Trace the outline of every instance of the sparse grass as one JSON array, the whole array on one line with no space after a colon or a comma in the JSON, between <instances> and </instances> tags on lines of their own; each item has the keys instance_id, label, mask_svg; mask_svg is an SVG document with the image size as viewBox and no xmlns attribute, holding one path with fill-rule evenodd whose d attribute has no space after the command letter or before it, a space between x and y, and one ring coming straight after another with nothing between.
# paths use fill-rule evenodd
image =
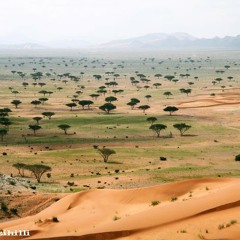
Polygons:
<instances>
[{"instance_id":1,"label":"sparse grass","mask_svg":"<svg viewBox=\"0 0 240 240\"><path fill-rule=\"evenodd\" d=\"M218 229L221 230L225 228L227 228L235 224L237 224L237 220L231 220L231 221L225 224L220 224L218 225Z\"/></svg>"},{"instance_id":2,"label":"sparse grass","mask_svg":"<svg viewBox=\"0 0 240 240\"><path fill-rule=\"evenodd\" d=\"M151 206L154 206L159 205L160 201L156 200L154 200L151 202Z\"/></svg>"},{"instance_id":3,"label":"sparse grass","mask_svg":"<svg viewBox=\"0 0 240 240\"><path fill-rule=\"evenodd\" d=\"M221 230L225 228L225 225L223 224L219 224L218 227L219 230Z\"/></svg>"},{"instance_id":4,"label":"sparse grass","mask_svg":"<svg viewBox=\"0 0 240 240\"><path fill-rule=\"evenodd\" d=\"M171 197L171 202L177 201L178 198L176 196L172 196L174 197Z\"/></svg>"},{"instance_id":5,"label":"sparse grass","mask_svg":"<svg viewBox=\"0 0 240 240\"><path fill-rule=\"evenodd\" d=\"M116 221L122 219L118 216L114 216L113 219L113 221Z\"/></svg>"},{"instance_id":6,"label":"sparse grass","mask_svg":"<svg viewBox=\"0 0 240 240\"><path fill-rule=\"evenodd\" d=\"M231 220L230 223L232 225L237 224L237 220Z\"/></svg>"},{"instance_id":7,"label":"sparse grass","mask_svg":"<svg viewBox=\"0 0 240 240\"><path fill-rule=\"evenodd\" d=\"M0 149L5 151L6 145L11 150L6 157L6 162L0 166L0 172L17 174L11 165L17 162L29 163L42 161L52 166L53 170L52 176L53 182L46 178L44 183L37 186L37 190L45 192L70 192L69 188L62 187L66 182L71 180L70 173L74 173L74 179L79 187L72 188L72 192L86 189L81 185L86 184L94 188L98 187L93 181L97 182L101 177L108 178L106 187L117 188L120 181L123 188L130 187L138 187L191 178L214 177L218 175L225 177L239 176L240 172L232 158L233 153L238 152L240 138L236 133L238 126L231 128L236 123L227 121L231 115L231 121L235 120L236 111L220 108L192 109L182 108L172 117L162 111L164 105L175 104L206 99L217 99L222 92L218 85L213 86L210 80L216 77L215 67L223 66L232 57L233 53L229 53L223 57L220 53L207 53L218 58L213 58L211 64L197 57L202 67L194 69L194 63L187 61L179 62L179 57L186 56L186 53L178 54L168 53L174 56L171 60L157 53L156 60L143 65L142 59L135 55L123 57L112 55L101 61L113 61L113 65L107 64L104 68L99 63L92 63L92 56L88 56L87 61L88 68L84 69L82 65L71 65L70 60L79 60L74 56L69 56L64 59L69 66L64 65L60 56L56 56L46 61L46 68L42 69L39 57L35 56L36 62L30 64L30 58L26 57L19 58L14 56L0 58L0 78L1 82L0 97L2 106L11 108L10 118L13 123ZM113 66L120 75L116 89L124 88L124 93L117 95L117 110L108 115L101 112L98 108L104 101L104 96L100 96L94 103L90 110L82 110L78 107L72 111L64 105L71 101L72 97L79 85L84 85L85 89L78 99L90 99L89 95L95 92L98 87L104 84L103 77L99 82L93 79L93 74L100 74L105 75L105 71L112 70ZM146 90L142 89L138 91L136 87L131 85L129 78L136 75L135 71L140 69L151 81L149 85L160 81L163 85L157 89L149 88L146 93L153 95L149 103L151 107L145 115L137 109L132 110L126 104L132 96L139 98L142 104L148 103L145 98ZM81 70L85 73L77 84L69 79L66 85L56 76L56 80L52 81L45 76L40 80L48 85L42 88L39 86L33 87L33 81L30 77L33 66L44 72L51 68L58 74L65 71L78 76ZM46 108L57 113L51 120L44 119L39 122L42 127L35 138L27 126L33 122L32 117L39 116ZM102 163L92 145L106 146L115 149L117 153L107 164ZM150 116L158 117L158 123L166 124L168 128L162 133L162 137L157 139L149 129L149 125L145 119ZM180 77L178 84L162 79L155 79L154 74L159 71L164 75L173 74L176 70L176 76L182 73L182 69L189 69L190 76L188 80ZM33 100L43 96L37 92L46 88L54 93L50 96L48 102L35 108L29 103ZM190 136L181 137L172 125L181 121L191 125ZM227 76L232 75L236 81L231 83L234 88L238 86L238 73L239 67L229 69L223 76L226 87ZM187 81L193 81L192 94L188 97L180 93L179 88L186 87ZM56 126L66 123L72 126L68 135L64 135ZM16 110L9 102L18 97L24 103ZM108 172L113 173L112 178L116 177L114 172L115 168L119 169L119 181L111 181ZM27 72L26 78L22 80L17 74L12 75L11 70ZM167 99L162 95L166 91L170 91L174 94L172 98ZM20 92L16 97L10 91L9 86ZM159 161L159 156L167 156L168 162ZM142 182L128 180L132 178L139 178L144 177ZM25 90L22 85L23 81L30 83ZM101 175L91 174L89 170L95 172L100 171ZM172 131L174 138L165 138ZM116 66L125 61L123 69ZM157 62L165 58L163 64L159 65ZM194 81L194 76L198 76L200 80ZM63 90L58 92L57 88L62 86ZM19 66L20 62L25 62L24 66ZM210 97L210 93L215 93L215 97ZM53 150L45 150L46 145ZM228 95L228 86L224 93ZM174 68L180 64L182 68ZM141 82L138 86L144 86ZM186 106L192 106L188 102ZM30 151L31 146L35 149ZM233 140L232 136L237 136ZM108 166L108 170L103 169ZM151 67L155 67L154 71Z\"/></svg>"},{"instance_id":8,"label":"sparse grass","mask_svg":"<svg viewBox=\"0 0 240 240\"><path fill-rule=\"evenodd\" d=\"M198 238L202 240L206 240L206 237L204 235L200 234L198 234Z\"/></svg>"}]
</instances>

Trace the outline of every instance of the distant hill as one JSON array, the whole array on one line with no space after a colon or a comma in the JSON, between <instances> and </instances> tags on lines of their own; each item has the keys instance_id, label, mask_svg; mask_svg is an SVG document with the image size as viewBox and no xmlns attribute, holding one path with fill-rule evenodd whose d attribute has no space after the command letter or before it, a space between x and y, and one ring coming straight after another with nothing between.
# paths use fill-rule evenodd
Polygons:
<instances>
[{"instance_id":1,"label":"distant hill","mask_svg":"<svg viewBox=\"0 0 240 240\"><path fill-rule=\"evenodd\" d=\"M127 39L111 41L103 44L97 44L93 45L93 42L82 39L60 39L56 41L41 43L35 43L13 44L14 43L6 44L0 43L0 49L88 49L96 51L113 50L134 50L139 51L156 50L205 50L240 50L240 35L234 37L228 36L222 38L218 37L210 38L197 38L190 35L186 33L174 33L170 34L162 33L154 33L136 37Z\"/></svg>"},{"instance_id":2,"label":"distant hill","mask_svg":"<svg viewBox=\"0 0 240 240\"><path fill-rule=\"evenodd\" d=\"M217 37L213 38L196 38L188 34L184 33L175 33L171 34L159 33L154 33L146 35L122 40L117 40L96 46L93 48L100 49L104 49L135 50L161 50L167 49L165 50L186 49L240 49L240 35L233 37L228 36L221 38Z\"/></svg>"}]
</instances>

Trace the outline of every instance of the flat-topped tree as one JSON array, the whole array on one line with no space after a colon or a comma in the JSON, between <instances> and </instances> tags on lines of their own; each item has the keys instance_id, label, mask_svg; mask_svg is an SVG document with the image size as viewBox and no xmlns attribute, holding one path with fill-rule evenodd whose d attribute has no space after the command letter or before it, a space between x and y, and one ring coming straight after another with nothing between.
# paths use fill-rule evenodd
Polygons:
<instances>
[{"instance_id":1,"label":"flat-topped tree","mask_svg":"<svg viewBox=\"0 0 240 240\"><path fill-rule=\"evenodd\" d=\"M171 81L176 77L171 75L167 75L165 76L164 77L164 78L170 81Z\"/></svg>"},{"instance_id":2,"label":"flat-topped tree","mask_svg":"<svg viewBox=\"0 0 240 240\"><path fill-rule=\"evenodd\" d=\"M146 110L150 108L150 106L148 105L142 105L138 107L139 109L143 110L143 112L144 114Z\"/></svg>"},{"instance_id":3,"label":"flat-topped tree","mask_svg":"<svg viewBox=\"0 0 240 240\"><path fill-rule=\"evenodd\" d=\"M92 94L88 96L92 97L93 100L97 100L97 98L101 95L97 94Z\"/></svg>"},{"instance_id":4,"label":"flat-topped tree","mask_svg":"<svg viewBox=\"0 0 240 240\"><path fill-rule=\"evenodd\" d=\"M43 116L48 118L50 120L52 117L53 116L56 114L53 112L43 112L42 114Z\"/></svg>"},{"instance_id":5,"label":"flat-topped tree","mask_svg":"<svg viewBox=\"0 0 240 240\"><path fill-rule=\"evenodd\" d=\"M41 82L37 84L40 85L38 86L42 87L46 85L46 83Z\"/></svg>"},{"instance_id":6,"label":"flat-topped tree","mask_svg":"<svg viewBox=\"0 0 240 240\"><path fill-rule=\"evenodd\" d=\"M77 105L77 104L73 102L71 103L67 103L66 106L70 108L70 111L72 111L74 106L75 108Z\"/></svg>"},{"instance_id":7,"label":"flat-topped tree","mask_svg":"<svg viewBox=\"0 0 240 240\"><path fill-rule=\"evenodd\" d=\"M90 104L91 106L94 102L90 100L80 100L79 103L80 106L81 104L83 111L85 108L83 107L88 106L88 109L90 109Z\"/></svg>"},{"instance_id":8,"label":"flat-topped tree","mask_svg":"<svg viewBox=\"0 0 240 240\"><path fill-rule=\"evenodd\" d=\"M182 93L188 94L186 95L188 96L191 92L193 90L189 89L186 89L182 88L178 90Z\"/></svg>"},{"instance_id":9,"label":"flat-topped tree","mask_svg":"<svg viewBox=\"0 0 240 240\"><path fill-rule=\"evenodd\" d=\"M7 130L9 130L9 126L13 124L12 123L8 118L4 117L3 117L1 118L0 119L0 124L6 127Z\"/></svg>"},{"instance_id":10,"label":"flat-topped tree","mask_svg":"<svg viewBox=\"0 0 240 240\"><path fill-rule=\"evenodd\" d=\"M38 99L43 105L47 100L48 102L48 98L46 98L43 97Z\"/></svg>"},{"instance_id":11,"label":"flat-topped tree","mask_svg":"<svg viewBox=\"0 0 240 240\"><path fill-rule=\"evenodd\" d=\"M62 125L58 125L58 128L64 131L65 135L67 135L67 130L71 128L71 126L67 124L60 124Z\"/></svg>"},{"instance_id":12,"label":"flat-topped tree","mask_svg":"<svg viewBox=\"0 0 240 240\"><path fill-rule=\"evenodd\" d=\"M156 89L163 84L159 83L154 83L153 86L157 88Z\"/></svg>"},{"instance_id":13,"label":"flat-topped tree","mask_svg":"<svg viewBox=\"0 0 240 240\"><path fill-rule=\"evenodd\" d=\"M10 103L12 104L16 107L14 108L18 108L18 107L22 102L19 100L14 100Z\"/></svg>"},{"instance_id":14,"label":"flat-topped tree","mask_svg":"<svg viewBox=\"0 0 240 240\"><path fill-rule=\"evenodd\" d=\"M162 94L168 98L173 95L170 91L166 91L168 92L165 92Z\"/></svg>"},{"instance_id":15,"label":"flat-topped tree","mask_svg":"<svg viewBox=\"0 0 240 240\"><path fill-rule=\"evenodd\" d=\"M106 163L111 155L116 154L115 150L107 148L97 148L98 152L102 157L105 163Z\"/></svg>"},{"instance_id":16,"label":"flat-topped tree","mask_svg":"<svg viewBox=\"0 0 240 240\"><path fill-rule=\"evenodd\" d=\"M6 134L7 136L8 130L5 128L0 128L0 138L2 143L3 141L3 139Z\"/></svg>"},{"instance_id":17,"label":"flat-topped tree","mask_svg":"<svg viewBox=\"0 0 240 240\"><path fill-rule=\"evenodd\" d=\"M219 83L224 80L221 78L216 78L215 81Z\"/></svg>"},{"instance_id":18,"label":"flat-topped tree","mask_svg":"<svg viewBox=\"0 0 240 240\"><path fill-rule=\"evenodd\" d=\"M162 74L158 74L160 73L156 74L153 76L159 79L161 76L162 78Z\"/></svg>"},{"instance_id":19,"label":"flat-topped tree","mask_svg":"<svg viewBox=\"0 0 240 240\"><path fill-rule=\"evenodd\" d=\"M26 164L22 163L18 163L11 165L18 170L18 172L21 177L24 177L24 170L26 170Z\"/></svg>"},{"instance_id":20,"label":"flat-topped tree","mask_svg":"<svg viewBox=\"0 0 240 240\"><path fill-rule=\"evenodd\" d=\"M46 165L39 164L36 164L32 165L26 165L25 168L30 171L32 172L36 179L39 184L41 181L42 176L43 174L52 170L51 167L50 167Z\"/></svg>"},{"instance_id":21,"label":"flat-topped tree","mask_svg":"<svg viewBox=\"0 0 240 240\"><path fill-rule=\"evenodd\" d=\"M30 103L35 106L35 108L42 103L40 102L42 101L36 100L34 100Z\"/></svg>"},{"instance_id":22,"label":"flat-topped tree","mask_svg":"<svg viewBox=\"0 0 240 240\"><path fill-rule=\"evenodd\" d=\"M34 132L34 136L36 136L36 132L42 128L41 126L37 125L29 125L29 129L30 129Z\"/></svg>"},{"instance_id":23,"label":"flat-topped tree","mask_svg":"<svg viewBox=\"0 0 240 240\"><path fill-rule=\"evenodd\" d=\"M161 131L167 128L167 126L162 124L153 124L148 128L150 129L156 133L158 138L160 137L160 135Z\"/></svg>"},{"instance_id":24,"label":"flat-topped tree","mask_svg":"<svg viewBox=\"0 0 240 240\"><path fill-rule=\"evenodd\" d=\"M39 125L39 121L42 120L42 117L33 117L32 119L36 121L37 125Z\"/></svg>"},{"instance_id":25,"label":"flat-topped tree","mask_svg":"<svg viewBox=\"0 0 240 240\"><path fill-rule=\"evenodd\" d=\"M126 104L132 107L130 108L133 110L135 106L139 103L140 103L140 100L136 98L132 98L129 100L131 101Z\"/></svg>"},{"instance_id":26,"label":"flat-topped tree","mask_svg":"<svg viewBox=\"0 0 240 240\"><path fill-rule=\"evenodd\" d=\"M191 127L191 126L184 123L180 123L178 124L174 124L173 127L177 129L178 130L179 130L181 136L183 136L185 132L189 130Z\"/></svg>"},{"instance_id":27,"label":"flat-topped tree","mask_svg":"<svg viewBox=\"0 0 240 240\"><path fill-rule=\"evenodd\" d=\"M117 108L116 107L116 106L111 103L106 103L99 107L99 109L103 111L104 111L108 114L111 113L109 112Z\"/></svg>"},{"instance_id":28,"label":"flat-topped tree","mask_svg":"<svg viewBox=\"0 0 240 240\"><path fill-rule=\"evenodd\" d=\"M153 124L153 123L157 121L157 118L155 117L150 117L145 120L150 123L152 126Z\"/></svg>"},{"instance_id":29,"label":"flat-topped tree","mask_svg":"<svg viewBox=\"0 0 240 240\"><path fill-rule=\"evenodd\" d=\"M177 107L173 106L168 106L162 110L166 111L164 112L169 112L170 117L172 114L173 113L179 110Z\"/></svg>"},{"instance_id":30,"label":"flat-topped tree","mask_svg":"<svg viewBox=\"0 0 240 240\"><path fill-rule=\"evenodd\" d=\"M104 96L105 96L105 95L107 92L107 90L103 90L99 89L101 90L97 90L97 93L99 93Z\"/></svg>"},{"instance_id":31,"label":"flat-topped tree","mask_svg":"<svg viewBox=\"0 0 240 240\"><path fill-rule=\"evenodd\" d=\"M40 90L42 91L39 91L39 93L44 95L44 97L47 93L48 95L48 91L44 90Z\"/></svg>"},{"instance_id":32,"label":"flat-topped tree","mask_svg":"<svg viewBox=\"0 0 240 240\"><path fill-rule=\"evenodd\" d=\"M138 103L133 101L131 101L126 104L130 106L131 106L132 111L134 108Z\"/></svg>"},{"instance_id":33,"label":"flat-topped tree","mask_svg":"<svg viewBox=\"0 0 240 240\"><path fill-rule=\"evenodd\" d=\"M151 97L152 99L152 96L150 95L146 95L145 98L149 101Z\"/></svg>"},{"instance_id":34,"label":"flat-topped tree","mask_svg":"<svg viewBox=\"0 0 240 240\"><path fill-rule=\"evenodd\" d=\"M101 75L97 74L93 75L93 77L97 80L99 80L103 77Z\"/></svg>"},{"instance_id":35,"label":"flat-topped tree","mask_svg":"<svg viewBox=\"0 0 240 240\"><path fill-rule=\"evenodd\" d=\"M113 96L109 96L111 97L106 97L105 100L106 102L110 103L118 100L117 99L117 98Z\"/></svg>"}]
</instances>

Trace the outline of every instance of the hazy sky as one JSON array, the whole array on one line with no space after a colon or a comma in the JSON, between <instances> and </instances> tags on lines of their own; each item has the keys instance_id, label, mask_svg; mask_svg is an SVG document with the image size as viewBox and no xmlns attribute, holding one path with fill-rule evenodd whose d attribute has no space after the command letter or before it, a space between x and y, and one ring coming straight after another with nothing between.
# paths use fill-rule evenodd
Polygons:
<instances>
[{"instance_id":1,"label":"hazy sky","mask_svg":"<svg viewBox=\"0 0 240 240\"><path fill-rule=\"evenodd\" d=\"M43 42L71 39L79 39L81 38L94 41L106 41L137 36L149 33L164 32L168 33L179 32L185 32L198 37L207 37L231 35L236 35L240 34L240 0L0 0L0 43L5 41L16 42L24 42L28 41Z\"/></svg>"}]
</instances>

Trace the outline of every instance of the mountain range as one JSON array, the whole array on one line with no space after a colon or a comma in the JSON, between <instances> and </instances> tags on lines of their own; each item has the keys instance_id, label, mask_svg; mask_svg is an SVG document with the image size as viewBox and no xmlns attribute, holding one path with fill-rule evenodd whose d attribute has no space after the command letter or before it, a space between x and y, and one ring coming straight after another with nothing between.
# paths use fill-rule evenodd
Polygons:
<instances>
[{"instance_id":1,"label":"mountain range","mask_svg":"<svg viewBox=\"0 0 240 240\"><path fill-rule=\"evenodd\" d=\"M70 49L76 48L81 49L102 50L182 50L189 49L198 50L211 49L216 50L220 49L233 50L240 50L240 35L236 36L231 36L208 38L197 38L190 35L186 33L174 33L170 34L162 33L153 33L137 37L120 40L116 40L112 41L102 44L90 45L92 44L82 39L78 40L70 41L68 40L67 42L63 40L53 44L48 43L40 44L35 43L13 44L0 44L0 49L63 49L61 48Z\"/></svg>"}]
</instances>

